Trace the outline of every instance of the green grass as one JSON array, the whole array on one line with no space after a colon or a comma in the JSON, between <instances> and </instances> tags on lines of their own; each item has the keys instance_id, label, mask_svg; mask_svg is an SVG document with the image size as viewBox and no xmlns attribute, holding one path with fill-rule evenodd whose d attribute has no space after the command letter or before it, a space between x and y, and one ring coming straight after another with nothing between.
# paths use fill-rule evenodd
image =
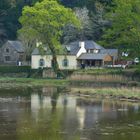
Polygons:
<instances>
[{"instance_id":1,"label":"green grass","mask_svg":"<svg viewBox=\"0 0 140 140\"><path fill-rule=\"evenodd\" d=\"M81 86L78 88L71 88L71 93L85 95L93 96L108 97L119 98L119 97L123 98L127 98L134 99L135 98L140 100L140 87L133 87L129 88L121 87L123 88L107 87L93 88L91 87ZM0 78L0 89L15 89L24 88L22 89L29 87L33 88L35 87L52 86L59 86L66 87L70 86L70 82L69 80L59 79L43 79L25 78L10 78L6 77L8 78Z\"/></svg>"},{"instance_id":2,"label":"green grass","mask_svg":"<svg viewBox=\"0 0 140 140\"><path fill-rule=\"evenodd\" d=\"M140 88L124 88L126 87L118 88L113 88L110 87L106 88L72 88L71 91L73 93L78 93L86 95L88 94L89 95L108 97L108 96L113 97L115 97L120 98L118 97L125 98L135 98L140 99Z\"/></svg>"},{"instance_id":3,"label":"green grass","mask_svg":"<svg viewBox=\"0 0 140 140\"><path fill-rule=\"evenodd\" d=\"M45 85L52 86L64 86L68 84L69 83L68 80L56 79L43 79L27 78L10 78L6 77L8 78L0 78L0 88L9 88L14 87L12 88L17 87L28 87L43 86L47 86Z\"/></svg>"}]
</instances>

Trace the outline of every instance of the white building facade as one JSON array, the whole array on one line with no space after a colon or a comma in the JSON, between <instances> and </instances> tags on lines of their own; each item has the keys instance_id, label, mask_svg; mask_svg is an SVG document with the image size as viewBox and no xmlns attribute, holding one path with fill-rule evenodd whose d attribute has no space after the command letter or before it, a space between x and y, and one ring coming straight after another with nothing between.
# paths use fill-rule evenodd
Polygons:
<instances>
[{"instance_id":1,"label":"white building facade","mask_svg":"<svg viewBox=\"0 0 140 140\"><path fill-rule=\"evenodd\" d=\"M57 55L57 61L60 69L76 69L84 65L84 67L101 67L105 65L106 64L112 64L117 60L118 56L118 50L116 49L106 49L101 46L97 44L93 41L76 41L67 45L63 45L63 46L66 51L66 53L65 54ZM44 68L51 68L52 66L52 54L51 56L49 52L48 54L46 49L46 54L42 56L37 48L33 51L32 55L32 59L31 64L32 69L37 69L41 67Z\"/></svg>"}]
</instances>

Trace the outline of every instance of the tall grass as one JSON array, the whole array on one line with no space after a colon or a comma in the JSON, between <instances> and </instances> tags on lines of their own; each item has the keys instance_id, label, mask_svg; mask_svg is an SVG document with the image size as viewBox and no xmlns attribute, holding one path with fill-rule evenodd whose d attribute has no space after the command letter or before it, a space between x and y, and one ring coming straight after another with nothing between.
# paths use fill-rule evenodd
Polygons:
<instances>
[{"instance_id":1,"label":"tall grass","mask_svg":"<svg viewBox=\"0 0 140 140\"><path fill-rule=\"evenodd\" d=\"M130 81L133 79L131 77L127 77L122 75L112 74L107 74L95 75L81 74L74 74L69 77L67 78L70 80L74 80L78 81L77 80L84 81L88 81L103 82L125 82Z\"/></svg>"}]
</instances>

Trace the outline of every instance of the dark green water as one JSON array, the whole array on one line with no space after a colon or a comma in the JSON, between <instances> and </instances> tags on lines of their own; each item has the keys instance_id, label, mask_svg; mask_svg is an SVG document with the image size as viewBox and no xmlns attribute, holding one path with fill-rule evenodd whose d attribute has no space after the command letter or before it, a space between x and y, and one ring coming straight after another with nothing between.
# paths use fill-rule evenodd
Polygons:
<instances>
[{"instance_id":1,"label":"dark green water","mask_svg":"<svg viewBox=\"0 0 140 140\"><path fill-rule=\"evenodd\" d=\"M0 90L0 140L140 140L140 104L136 103L131 103L118 101L95 99L87 99L76 96L70 95L60 89L46 87L42 89L38 90Z\"/></svg>"}]
</instances>

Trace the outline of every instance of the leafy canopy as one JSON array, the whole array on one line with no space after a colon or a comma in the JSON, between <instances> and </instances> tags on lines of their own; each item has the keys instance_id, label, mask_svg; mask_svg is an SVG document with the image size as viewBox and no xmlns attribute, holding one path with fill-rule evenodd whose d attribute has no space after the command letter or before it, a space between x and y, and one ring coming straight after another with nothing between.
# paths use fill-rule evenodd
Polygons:
<instances>
[{"instance_id":1,"label":"leafy canopy","mask_svg":"<svg viewBox=\"0 0 140 140\"><path fill-rule=\"evenodd\" d=\"M111 12L110 12L106 15L109 20L110 20L111 24L111 28L107 29L103 37L104 38L104 42L105 44L109 44L111 46L120 46L121 48L126 50L129 51L132 56L138 56L140 53L140 1L138 0L114 0L114 2L115 6L113 7Z\"/></svg>"},{"instance_id":2,"label":"leafy canopy","mask_svg":"<svg viewBox=\"0 0 140 140\"><path fill-rule=\"evenodd\" d=\"M43 0L42 2L38 2L32 7L27 6L23 9L22 16L20 19L20 23L22 24L22 30L21 28L20 32L25 32L31 36L36 36L37 39L43 43L48 45L50 47L54 47L59 46L59 41L62 34L62 29L65 25L70 23L74 24L78 27L80 24L76 17L72 11L71 9L66 8L58 3L57 0ZM52 46L49 45L51 44Z\"/></svg>"},{"instance_id":3,"label":"leafy canopy","mask_svg":"<svg viewBox=\"0 0 140 140\"><path fill-rule=\"evenodd\" d=\"M60 50L60 37L62 36L63 30L62 30L65 25L69 24L73 24L78 27L80 24L74 13L73 13L71 9L66 8L63 6L59 4L57 0L44 0L40 2L38 2L32 7L26 6L23 10L21 18L19 19L21 24L22 24L22 28L19 32L30 36L37 39L37 41L42 43L43 44L47 45L50 50L52 54L52 62L53 68L56 73L59 71L59 67L57 61L57 51Z\"/></svg>"}]
</instances>

